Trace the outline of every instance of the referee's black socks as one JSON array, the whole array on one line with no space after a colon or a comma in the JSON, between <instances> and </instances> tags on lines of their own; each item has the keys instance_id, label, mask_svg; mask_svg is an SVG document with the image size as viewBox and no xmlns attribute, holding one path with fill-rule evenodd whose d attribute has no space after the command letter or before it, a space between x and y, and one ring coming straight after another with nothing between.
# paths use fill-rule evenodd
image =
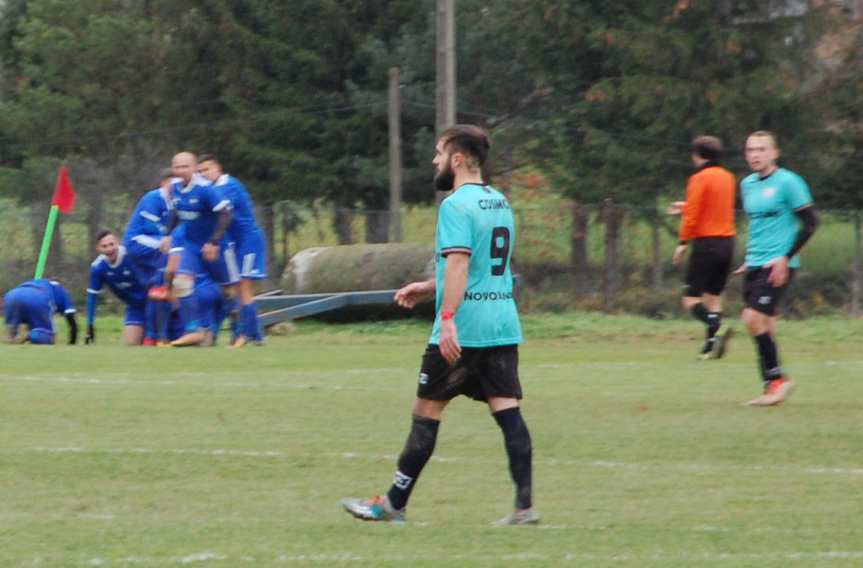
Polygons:
<instances>
[{"instance_id":1,"label":"referee's black socks","mask_svg":"<svg viewBox=\"0 0 863 568\"><path fill-rule=\"evenodd\" d=\"M519 406L495 412L493 415L503 433L509 461L511 476L516 486L515 509L527 509L532 507L532 444L529 432L521 414Z\"/></svg>"},{"instance_id":2,"label":"referee's black socks","mask_svg":"<svg viewBox=\"0 0 863 568\"><path fill-rule=\"evenodd\" d=\"M398 510L405 507L418 477L422 470L433 453L436 442L440 421L430 418L414 415L412 421L411 431L398 461L398 468L394 477L393 484L387 494L389 500L394 509Z\"/></svg>"},{"instance_id":3,"label":"referee's black socks","mask_svg":"<svg viewBox=\"0 0 863 568\"><path fill-rule=\"evenodd\" d=\"M707 327L707 334L708 338L712 338L720 328L721 324L721 314L718 312L709 312L705 307L703 303L699 302L691 307L690 311L695 318L704 323Z\"/></svg>"}]
</instances>

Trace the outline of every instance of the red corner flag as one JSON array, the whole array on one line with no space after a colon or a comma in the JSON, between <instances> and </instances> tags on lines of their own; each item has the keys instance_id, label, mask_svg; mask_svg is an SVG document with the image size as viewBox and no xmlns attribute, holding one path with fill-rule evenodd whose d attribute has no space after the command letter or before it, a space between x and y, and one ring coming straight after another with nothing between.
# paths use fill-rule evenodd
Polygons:
<instances>
[{"instance_id":1,"label":"red corner flag","mask_svg":"<svg viewBox=\"0 0 863 568\"><path fill-rule=\"evenodd\" d=\"M75 189L70 180L68 170L65 165L60 167L51 204L58 206L60 212L66 214L70 214L74 211L74 207L76 195Z\"/></svg>"}]
</instances>

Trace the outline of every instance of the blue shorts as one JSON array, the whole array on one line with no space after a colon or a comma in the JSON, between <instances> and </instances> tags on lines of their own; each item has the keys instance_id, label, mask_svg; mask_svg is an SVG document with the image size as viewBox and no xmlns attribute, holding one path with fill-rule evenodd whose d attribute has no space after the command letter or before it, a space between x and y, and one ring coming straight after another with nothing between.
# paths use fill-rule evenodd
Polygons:
<instances>
[{"instance_id":1,"label":"blue shorts","mask_svg":"<svg viewBox=\"0 0 863 568\"><path fill-rule=\"evenodd\" d=\"M246 234L235 243L236 249L237 261L240 271L240 277L244 279L257 280L267 278L267 253L265 240L261 231L255 231Z\"/></svg>"},{"instance_id":2,"label":"blue shorts","mask_svg":"<svg viewBox=\"0 0 863 568\"><path fill-rule=\"evenodd\" d=\"M146 320L145 310L146 304L134 305L130 304L126 304L124 323L124 326L145 326Z\"/></svg>"},{"instance_id":3,"label":"blue shorts","mask_svg":"<svg viewBox=\"0 0 863 568\"><path fill-rule=\"evenodd\" d=\"M6 327L14 328L21 324L27 324L31 331L35 330L52 335L55 331L53 325L51 304L42 291L35 288L24 287L11 290L4 296L4 315Z\"/></svg>"},{"instance_id":4,"label":"blue shorts","mask_svg":"<svg viewBox=\"0 0 863 568\"><path fill-rule=\"evenodd\" d=\"M202 272L208 273L215 282L222 286L236 284L240 279L236 259L236 255L233 245L220 244L220 256L215 262L204 261L201 245L191 244L186 241L181 249L173 249L181 255L177 273L197 275Z\"/></svg>"}]
</instances>

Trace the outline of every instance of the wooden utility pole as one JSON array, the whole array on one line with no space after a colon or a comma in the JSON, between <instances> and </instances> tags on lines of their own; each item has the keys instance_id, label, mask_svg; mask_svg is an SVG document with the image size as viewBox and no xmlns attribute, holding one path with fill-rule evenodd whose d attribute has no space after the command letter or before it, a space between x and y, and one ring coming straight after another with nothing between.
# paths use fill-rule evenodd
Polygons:
<instances>
[{"instance_id":1,"label":"wooden utility pole","mask_svg":"<svg viewBox=\"0 0 863 568\"><path fill-rule=\"evenodd\" d=\"M455 0L437 0L436 55L436 132L437 136L446 129L456 123L456 68L455 45ZM443 196L440 192L436 192L436 197L438 204Z\"/></svg>"},{"instance_id":2,"label":"wooden utility pole","mask_svg":"<svg viewBox=\"0 0 863 568\"><path fill-rule=\"evenodd\" d=\"M389 132L389 190L390 242L401 242L403 238L401 219L400 215L402 198L402 178L401 117L400 77L399 67L391 67L389 72L388 118Z\"/></svg>"}]
</instances>

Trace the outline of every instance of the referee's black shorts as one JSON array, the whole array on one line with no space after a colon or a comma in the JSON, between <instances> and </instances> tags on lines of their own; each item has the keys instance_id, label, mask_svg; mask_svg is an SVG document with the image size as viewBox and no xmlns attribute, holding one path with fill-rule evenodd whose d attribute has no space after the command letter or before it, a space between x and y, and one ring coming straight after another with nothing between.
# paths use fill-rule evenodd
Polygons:
<instances>
[{"instance_id":1,"label":"referee's black shorts","mask_svg":"<svg viewBox=\"0 0 863 568\"><path fill-rule=\"evenodd\" d=\"M732 267L734 252L734 237L701 237L693 240L691 253L685 279L684 296L691 297L699 297L705 293L715 295L721 294L724 289Z\"/></svg>"},{"instance_id":2,"label":"referee's black shorts","mask_svg":"<svg viewBox=\"0 0 863 568\"><path fill-rule=\"evenodd\" d=\"M493 397L522 399L522 392L518 372L518 345L511 345L477 348L462 348L462 355L452 366L443 358L437 345L430 344L423 355L417 393L417 397L431 400L448 401L459 395L464 395L478 401L485 401Z\"/></svg>"}]
</instances>

